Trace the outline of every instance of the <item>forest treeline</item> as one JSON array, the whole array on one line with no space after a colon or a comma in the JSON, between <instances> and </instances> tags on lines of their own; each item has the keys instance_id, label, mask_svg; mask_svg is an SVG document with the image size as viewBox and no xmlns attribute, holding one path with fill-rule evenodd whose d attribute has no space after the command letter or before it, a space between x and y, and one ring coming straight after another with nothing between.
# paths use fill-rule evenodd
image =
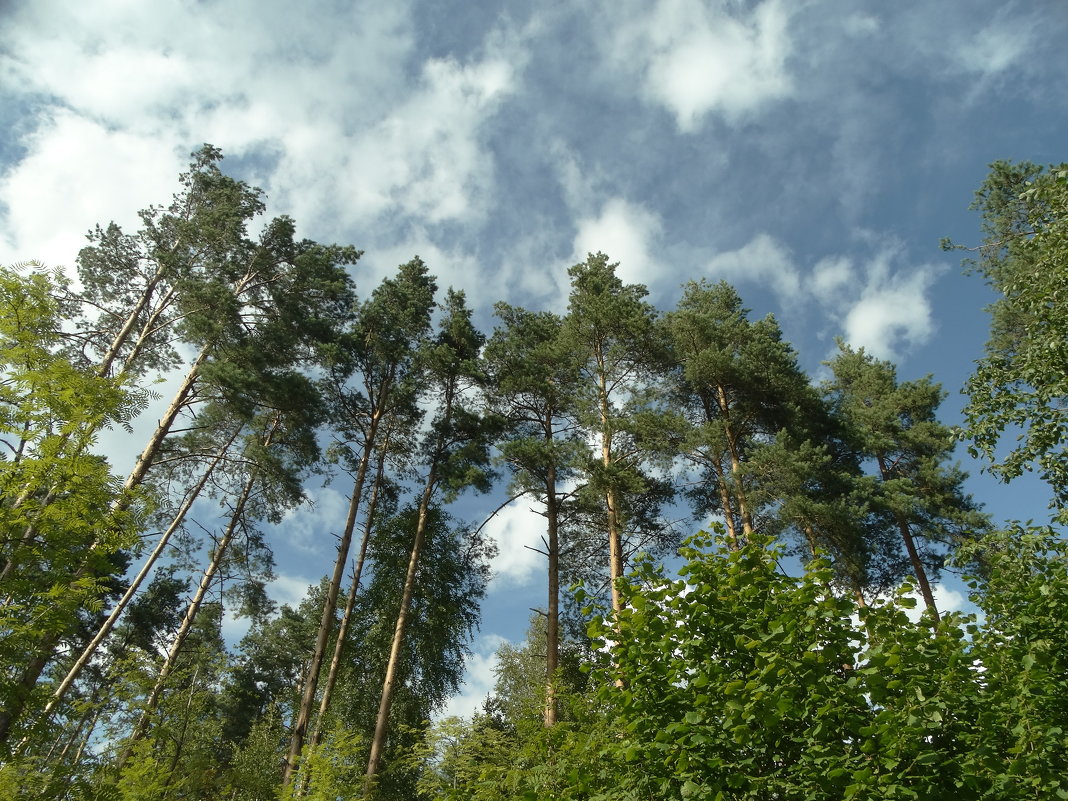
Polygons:
<instances>
[{"instance_id":1,"label":"forest treeline","mask_svg":"<svg viewBox=\"0 0 1068 801\"><path fill-rule=\"evenodd\" d=\"M76 260L77 278L28 263L0 269L0 795L14 799L483 799L1068 798L1068 553L1058 531L1068 520L1068 312L1068 169L997 162L975 198L985 232L968 265L997 291L986 353L969 382L963 429L939 422L943 389L930 377L905 381L891 364L841 342L820 383L806 375L772 315L756 320L730 284L690 281L674 309L658 309L601 252L572 267L565 314L496 304L494 329L482 333L462 292L441 289L418 257L373 287L359 286L358 249L297 239L292 219L265 220L262 192L221 172L221 151L208 145L196 153L171 204L142 210L137 232L98 226ZM546 597L522 646L501 648L495 689L473 719L431 719L459 689L494 550L479 525L455 515L460 495L493 491L536 508L543 517ZM274 577L271 535L327 481L347 498L347 511L318 536L336 541L336 557L297 608L274 605L264 589ZM952 452L962 440L1004 481L1034 469L1051 487L1051 525L992 522L968 494ZM938 610L932 587L946 568L966 575L979 617ZM138 456L121 476L99 449L103 433ZM248 617L248 634L235 646L223 641L223 615ZM905 614L914 591L923 601L918 623Z\"/></svg>"}]
</instances>

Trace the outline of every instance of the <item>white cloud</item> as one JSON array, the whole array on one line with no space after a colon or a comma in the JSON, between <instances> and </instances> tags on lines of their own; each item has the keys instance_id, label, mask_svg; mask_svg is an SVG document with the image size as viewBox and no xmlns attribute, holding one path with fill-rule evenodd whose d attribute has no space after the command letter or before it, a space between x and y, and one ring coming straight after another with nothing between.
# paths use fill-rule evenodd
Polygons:
<instances>
[{"instance_id":1,"label":"white cloud","mask_svg":"<svg viewBox=\"0 0 1068 801\"><path fill-rule=\"evenodd\" d=\"M1036 29L1039 23L1034 17L1021 13L1018 9L1002 8L986 26L966 37L962 35L955 36L957 43L950 51L952 57L958 65L966 71L985 77L996 75L1020 65L1028 52L1034 49Z\"/></svg>"},{"instance_id":2,"label":"white cloud","mask_svg":"<svg viewBox=\"0 0 1068 801\"><path fill-rule=\"evenodd\" d=\"M881 241L863 230L856 235L866 247L875 247L867 259L859 260L840 254L821 258L807 274L803 274L783 244L763 232L739 249L718 254L707 262L706 272L709 276L738 284L751 282L772 289L783 312L790 312L813 300L838 327L847 342L855 348L863 347L878 358L894 359L929 340L934 333L935 325L929 291L940 268L931 264L901 265L903 250L897 243Z\"/></svg>"},{"instance_id":3,"label":"white cloud","mask_svg":"<svg viewBox=\"0 0 1068 801\"><path fill-rule=\"evenodd\" d=\"M574 240L573 260L577 262L585 261L589 253L605 252L612 262L619 262L617 275L626 283L654 284L663 274L665 268L653 255L662 232L661 219L641 205L629 202L620 198L612 198L603 205L598 216L579 219Z\"/></svg>"},{"instance_id":4,"label":"white cloud","mask_svg":"<svg viewBox=\"0 0 1068 801\"><path fill-rule=\"evenodd\" d=\"M800 281L797 269L785 247L775 239L764 233L760 233L744 246L736 250L717 254L706 264L706 272L712 277L738 283L752 281L770 288L774 291L785 309L796 300L800 291Z\"/></svg>"},{"instance_id":5,"label":"white cloud","mask_svg":"<svg viewBox=\"0 0 1068 801\"><path fill-rule=\"evenodd\" d=\"M21 12L8 40L10 55L1 58L4 78L40 109L38 127L20 143L28 154L0 179L0 202L7 210L5 247L16 257L71 263L87 227L113 218L132 219L139 208L168 201L189 152L205 140L218 145L230 156L255 156L241 174L270 194L269 214L291 213L313 239L344 239L366 226L378 233L399 228L374 224L377 218L416 215L429 222L479 219L488 206L494 178L494 158L482 142L484 124L515 87L524 52L520 42L492 31L477 52L462 61L449 58L418 61L408 3L357 3L344 12L317 2L297 10L284 4L241 1L210 7L169 0L142 7L116 1L63 10L64 26L54 26L59 4L45 0Z\"/></svg>"},{"instance_id":6,"label":"white cloud","mask_svg":"<svg viewBox=\"0 0 1068 801\"><path fill-rule=\"evenodd\" d=\"M528 499L521 498L502 509L485 527L485 533L497 544L498 553L491 563L493 575L490 591L523 586L530 583L545 570L545 556L532 549L545 550L542 540L545 530L545 519L530 508Z\"/></svg>"},{"instance_id":7,"label":"white cloud","mask_svg":"<svg viewBox=\"0 0 1068 801\"><path fill-rule=\"evenodd\" d=\"M464 680L460 692L448 700L437 717L459 716L468 718L480 709L486 697L492 690L496 681L496 673L499 662L497 651L503 645L510 642L505 638L494 634L485 634L475 643L467 660Z\"/></svg>"},{"instance_id":8,"label":"white cloud","mask_svg":"<svg viewBox=\"0 0 1068 801\"><path fill-rule=\"evenodd\" d=\"M502 58L491 56L481 62L465 65L452 61L431 61L425 64L420 88L409 100L352 141L339 182L345 214L352 222L393 209L434 222L482 214L492 179L493 158L478 144L478 127L512 89L515 78L513 68Z\"/></svg>"},{"instance_id":9,"label":"white cloud","mask_svg":"<svg viewBox=\"0 0 1068 801\"><path fill-rule=\"evenodd\" d=\"M732 122L790 93L792 86L785 64L791 48L787 30L790 17L786 5L776 0L766 0L746 15L731 15L731 4L719 2L710 7L700 0L661 0L652 5L644 3L613 4L606 14L606 20L621 20L610 34L608 59L612 67L638 78L644 96L672 113L681 132L695 132L706 114L717 113Z\"/></svg>"},{"instance_id":10,"label":"white cloud","mask_svg":"<svg viewBox=\"0 0 1068 801\"><path fill-rule=\"evenodd\" d=\"M97 223L104 225L113 220L130 229L137 223L136 210L154 203L165 203L173 192L183 159L171 148L142 134L115 130L63 109L56 109L26 143L30 153L0 180L0 206L6 219L0 244L10 261L36 259L48 265L72 267L78 251L87 244L84 234Z\"/></svg>"},{"instance_id":11,"label":"white cloud","mask_svg":"<svg viewBox=\"0 0 1068 801\"><path fill-rule=\"evenodd\" d=\"M927 294L935 276L936 269L928 264L892 272L890 264L891 254L883 251L867 267L866 282L860 296L852 304L843 320L844 338L854 348L862 347L878 358L896 359L904 352L926 342L935 331L931 304Z\"/></svg>"},{"instance_id":12,"label":"white cloud","mask_svg":"<svg viewBox=\"0 0 1068 801\"><path fill-rule=\"evenodd\" d=\"M852 264L850 260L843 256L835 256L822 259L814 266L811 274L806 281L810 292L815 296L825 302L834 302L842 298L853 281Z\"/></svg>"}]
</instances>

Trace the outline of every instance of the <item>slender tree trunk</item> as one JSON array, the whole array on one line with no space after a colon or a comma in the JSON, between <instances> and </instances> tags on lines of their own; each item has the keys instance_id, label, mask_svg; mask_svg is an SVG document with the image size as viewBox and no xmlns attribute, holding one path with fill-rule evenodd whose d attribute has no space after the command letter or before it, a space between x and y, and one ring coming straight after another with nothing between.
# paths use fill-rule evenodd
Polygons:
<instances>
[{"instance_id":1,"label":"slender tree trunk","mask_svg":"<svg viewBox=\"0 0 1068 801\"><path fill-rule=\"evenodd\" d=\"M202 367L209 354L210 346L206 344L193 361L167 409L158 422L157 428L136 461L123 486L122 491L112 506L114 511L121 511L128 507L132 499L130 491L142 483L179 414L187 405Z\"/></svg>"},{"instance_id":2,"label":"slender tree trunk","mask_svg":"<svg viewBox=\"0 0 1068 801\"><path fill-rule=\"evenodd\" d=\"M926 607L933 617L936 624L940 621L940 616L936 606L932 590L925 570L920 559L909 524L903 517L894 513L902 537L922 596Z\"/></svg>"},{"instance_id":3,"label":"slender tree trunk","mask_svg":"<svg viewBox=\"0 0 1068 801\"><path fill-rule=\"evenodd\" d=\"M199 665L194 671L187 697L186 707L179 736L175 743L175 752L170 763L167 777L162 788L165 794L167 789L173 781L184 747L190 723L190 711L192 707L197 678L199 674Z\"/></svg>"},{"instance_id":4,"label":"slender tree trunk","mask_svg":"<svg viewBox=\"0 0 1068 801\"><path fill-rule=\"evenodd\" d=\"M728 535L728 547L732 550L738 550L740 544L735 517L735 512L729 490L727 486L726 482L723 478L724 472L720 466L718 470L719 480L717 481L721 504Z\"/></svg>"},{"instance_id":5,"label":"slender tree trunk","mask_svg":"<svg viewBox=\"0 0 1068 801\"><path fill-rule=\"evenodd\" d=\"M51 658L55 644L59 644L59 634L49 634L44 640L45 644L52 645L47 650L41 649L30 659L9 695L6 707L0 713L0 743L5 742L11 733L14 724L24 711L29 697L35 686L40 675Z\"/></svg>"},{"instance_id":6,"label":"slender tree trunk","mask_svg":"<svg viewBox=\"0 0 1068 801\"><path fill-rule=\"evenodd\" d=\"M385 449L380 451L376 473L365 517L361 542L344 611L339 625L334 649L320 701L319 710L309 742L312 750L320 744L323 731L323 726L338 676L345 644L366 558L367 551L375 519L379 495L384 476Z\"/></svg>"},{"instance_id":7,"label":"slender tree trunk","mask_svg":"<svg viewBox=\"0 0 1068 801\"><path fill-rule=\"evenodd\" d=\"M162 327L159 323L161 317L176 295L176 287L171 287L165 294L144 324L135 343L123 361L119 374L126 373L137 360L147 344L149 337Z\"/></svg>"},{"instance_id":8,"label":"slender tree trunk","mask_svg":"<svg viewBox=\"0 0 1068 801\"><path fill-rule=\"evenodd\" d=\"M418 565L425 539L426 524L436 480L436 456L430 468L418 510L417 524L391 646L370 753L364 788L364 798L369 797L373 782L379 771L387 732L389 716L410 606L413 595Z\"/></svg>"},{"instance_id":9,"label":"slender tree trunk","mask_svg":"<svg viewBox=\"0 0 1068 801\"><path fill-rule=\"evenodd\" d=\"M742 525L744 535L748 538L754 531L752 516L747 504L745 492L742 485L741 474L742 467L740 454L737 445L737 437L731 424L729 400L724 387L720 385L717 390L725 435L731 459L731 468L734 493L738 503L738 510Z\"/></svg>"},{"instance_id":10,"label":"slender tree trunk","mask_svg":"<svg viewBox=\"0 0 1068 801\"><path fill-rule=\"evenodd\" d=\"M133 309L129 312L120 330L113 339L96 370L96 374L102 377L107 375L119 352L131 335L138 318L146 309L157 286L162 279L164 271L162 267L158 267L154 275L150 278ZM141 336L136 350L139 352L145 338L146 327L143 327ZM157 306L151 319L157 319L162 310L162 304ZM126 365L130 363L133 358L127 358Z\"/></svg>"},{"instance_id":11,"label":"slender tree trunk","mask_svg":"<svg viewBox=\"0 0 1068 801\"><path fill-rule=\"evenodd\" d=\"M169 543L171 536L181 525L187 513L205 486L216 468L226 456L241 430L240 426L218 452L197 483L187 494L169 526L162 534L153 550L149 555L122 597L115 605L107 619L102 624L94 637L86 646L67 674L54 691L52 697L42 712L42 719L48 719L78 676L91 659L99 646L111 632L122 613L135 596L140 587Z\"/></svg>"},{"instance_id":12,"label":"slender tree trunk","mask_svg":"<svg viewBox=\"0 0 1068 801\"><path fill-rule=\"evenodd\" d=\"M546 503L548 571L547 639L545 702L544 706L543 721L545 727L552 727L557 723L558 709L555 686L559 664L559 525L558 502L556 486L556 469L554 461L550 458L546 474ZM552 436L549 432L545 438L551 443ZM551 415L547 421L551 427Z\"/></svg>"},{"instance_id":13,"label":"slender tree trunk","mask_svg":"<svg viewBox=\"0 0 1068 801\"><path fill-rule=\"evenodd\" d=\"M122 757L116 765L116 770L120 770L137 742L145 735L149 723L159 703L165 685L176 664L183 645L191 631L199 612L240 525L245 508L258 479L253 474L247 480L238 498L223 535L214 548L210 562L203 574L197 590L193 597L158 675L155 684L146 701L141 715L130 737Z\"/></svg>"},{"instance_id":14,"label":"slender tree trunk","mask_svg":"<svg viewBox=\"0 0 1068 801\"><path fill-rule=\"evenodd\" d=\"M112 504L112 513L124 511L133 500L132 490L142 483L178 415L185 406L199 374L199 369L207 357L209 346L204 346L189 369L184 380L145 448L139 456L121 491ZM16 684L16 690L11 695L5 708L0 714L0 743L6 742L12 727L25 710L26 701L44 669L52 658L63 634L57 631L50 631L41 637ZM72 582L86 577L90 570L90 561L85 561L71 576ZM100 545L99 539L90 546L90 551L96 551ZM103 525L108 526L110 521L105 521Z\"/></svg>"},{"instance_id":15,"label":"slender tree trunk","mask_svg":"<svg viewBox=\"0 0 1068 801\"><path fill-rule=\"evenodd\" d=\"M324 605L313 654L304 682L304 688L291 735L283 778L283 786L289 786L297 770L318 687L318 681L333 626L339 592L343 580L363 489L380 417L380 413L373 416L369 432L358 467L344 529L338 545L338 553Z\"/></svg>"},{"instance_id":16,"label":"slender tree trunk","mask_svg":"<svg viewBox=\"0 0 1068 801\"><path fill-rule=\"evenodd\" d=\"M364 798L369 797L375 779L379 771L384 749L392 700L411 601L413 595L418 565L425 538L425 531L430 505L437 482L439 462L445 452L444 430L452 419L455 386L449 386L445 392L442 420L444 424L439 431L432 454L418 511L416 530L396 621L369 757L364 786Z\"/></svg>"},{"instance_id":17,"label":"slender tree trunk","mask_svg":"<svg viewBox=\"0 0 1068 801\"><path fill-rule=\"evenodd\" d=\"M92 719L80 742L77 750L71 762L72 766L79 764L102 714L102 709L98 709L93 715Z\"/></svg>"},{"instance_id":18,"label":"slender tree trunk","mask_svg":"<svg viewBox=\"0 0 1068 801\"><path fill-rule=\"evenodd\" d=\"M609 574L613 612L618 614L622 609L622 603L616 581L623 576L622 538L615 490L609 486L605 492L609 553ZM601 451L602 463L606 470L613 465L612 442L612 432L610 427L608 391L606 381L606 371L599 347L596 354L598 369L599 408L601 421Z\"/></svg>"}]
</instances>

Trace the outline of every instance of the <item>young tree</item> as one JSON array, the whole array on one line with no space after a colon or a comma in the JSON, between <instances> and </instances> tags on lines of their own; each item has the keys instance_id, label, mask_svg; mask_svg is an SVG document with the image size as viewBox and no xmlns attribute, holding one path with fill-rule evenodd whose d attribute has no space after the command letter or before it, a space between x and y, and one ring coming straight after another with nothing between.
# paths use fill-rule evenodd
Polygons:
<instances>
[{"instance_id":1,"label":"young tree","mask_svg":"<svg viewBox=\"0 0 1068 801\"><path fill-rule=\"evenodd\" d=\"M0 462L0 598L0 627L5 633L0 650L0 742L4 741L23 712L53 651L37 649L42 640L54 645L79 626L79 615L112 590L111 580L125 568L121 553L136 542L136 508L128 508L119 515L111 512L120 487L104 459L92 451L97 434L104 425L126 423L140 406L120 382L71 363L64 352L62 329L65 306L57 299L64 287L61 279L39 272L27 275L6 268L0 271L0 441L4 453Z\"/></svg>"}]
</instances>

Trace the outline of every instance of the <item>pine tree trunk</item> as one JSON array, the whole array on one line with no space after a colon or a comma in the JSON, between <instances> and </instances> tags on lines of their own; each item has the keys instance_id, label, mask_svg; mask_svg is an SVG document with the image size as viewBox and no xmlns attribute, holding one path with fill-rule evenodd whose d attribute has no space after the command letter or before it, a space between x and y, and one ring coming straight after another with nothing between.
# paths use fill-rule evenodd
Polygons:
<instances>
[{"instance_id":1,"label":"pine tree trunk","mask_svg":"<svg viewBox=\"0 0 1068 801\"><path fill-rule=\"evenodd\" d=\"M142 483L178 415L185 406L199 373L199 368L207 358L209 347L205 346L194 361L149 442L139 456L120 493L112 504L112 513L124 511L132 501L133 497L131 490ZM11 695L5 708L0 714L0 743L6 742L12 727L25 710L26 700L53 656L62 636L60 632L52 631L41 637L16 684L16 690ZM76 581L87 576L90 564L86 562L72 574L71 580ZM98 550L100 543L99 539L90 546L91 551Z\"/></svg>"},{"instance_id":2,"label":"pine tree trunk","mask_svg":"<svg viewBox=\"0 0 1068 801\"><path fill-rule=\"evenodd\" d=\"M241 430L240 426L224 446L220 449L195 486L189 491L168 527L163 533L122 597L115 605L111 612L60 683L53 692L52 697L42 712L42 719L48 719L99 647L113 629L123 611L133 599L142 584L169 543L171 537L180 526L189 510L205 486L216 468L226 456Z\"/></svg>"},{"instance_id":3,"label":"pine tree trunk","mask_svg":"<svg viewBox=\"0 0 1068 801\"><path fill-rule=\"evenodd\" d=\"M283 786L289 786L297 770L318 687L318 681L330 636L333 629L337 600L343 580L363 489L380 417L376 415L372 419L371 426L358 467L344 529L338 545L338 553L324 605L313 654L304 681L304 688L292 731L283 777Z\"/></svg>"},{"instance_id":4,"label":"pine tree trunk","mask_svg":"<svg viewBox=\"0 0 1068 801\"><path fill-rule=\"evenodd\" d=\"M936 624L940 621L940 618L929 581L916 547L914 538L908 522L902 515L895 511L894 516L898 529L901 535L922 597L927 609L932 615ZM884 482L892 478L883 455L879 454L877 458L881 478Z\"/></svg>"},{"instance_id":5,"label":"pine tree trunk","mask_svg":"<svg viewBox=\"0 0 1068 801\"><path fill-rule=\"evenodd\" d=\"M623 576L622 534L621 536L616 493L610 486L605 492L606 513L609 553L609 576L613 612L618 614L622 609L622 603L616 581ZM612 434L609 417L609 403L606 374L602 353L598 347L596 354L598 373L599 408L601 423L601 451L602 463L607 472L613 464L612 443Z\"/></svg>"},{"instance_id":6,"label":"pine tree trunk","mask_svg":"<svg viewBox=\"0 0 1068 801\"><path fill-rule=\"evenodd\" d=\"M411 552L393 637L370 752L363 797L368 798L373 782L379 771L384 748L390 712L410 606L413 595L418 565L425 539L425 532L430 503L436 483L436 458L430 469L419 506L416 530Z\"/></svg>"},{"instance_id":7,"label":"pine tree trunk","mask_svg":"<svg viewBox=\"0 0 1068 801\"><path fill-rule=\"evenodd\" d=\"M129 312L120 330L113 339L96 370L98 376L107 376L118 354L132 333L138 317L143 313L163 276L164 271L162 267L158 267L155 273L146 285L133 309ZM160 303L142 330L138 343L134 352L138 354L150 330L148 323L154 324L164 308L164 304ZM133 361L133 355L125 360L124 369ZM173 288L167 295L173 295Z\"/></svg>"},{"instance_id":8,"label":"pine tree trunk","mask_svg":"<svg viewBox=\"0 0 1068 801\"><path fill-rule=\"evenodd\" d=\"M136 461L123 486L122 491L113 504L113 511L120 511L126 509L131 501L130 491L143 482L172 426L180 413L187 405L202 366L207 359L210 347L205 345L191 364L182 383L179 387L166 411L159 421L155 431Z\"/></svg>"},{"instance_id":9,"label":"pine tree trunk","mask_svg":"<svg viewBox=\"0 0 1068 801\"><path fill-rule=\"evenodd\" d=\"M720 385L717 390L724 431L726 438L731 459L731 469L733 481L733 488L743 529L744 535L748 538L754 531L752 516L747 504L745 492L742 485L741 474L742 467L740 454L737 445L737 436L731 423L729 401L724 387Z\"/></svg>"},{"instance_id":10,"label":"pine tree trunk","mask_svg":"<svg viewBox=\"0 0 1068 801\"><path fill-rule=\"evenodd\" d=\"M557 723L558 713L555 684L559 661L559 521L555 463L550 459L546 475L546 507L547 529L548 575L546 681L543 720L545 728L552 727ZM551 441L551 432L546 437L547 441ZM551 427L551 416L548 423Z\"/></svg>"},{"instance_id":11,"label":"pine tree trunk","mask_svg":"<svg viewBox=\"0 0 1068 801\"><path fill-rule=\"evenodd\" d=\"M122 757L116 764L116 771L120 771L135 744L146 734L148 725L158 705L167 681L175 666L183 645L191 631L197 616L210 589L243 517L244 509L255 487L257 477L253 474L247 480L238 498L223 535L214 548L211 560L203 574L197 590L188 607L185 615L157 677L155 684L146 702L141 715L129 739Z\"/></svg>"},{"instance_id":12,"label":"pine tree trunk","mask_svg":"<svg viewBox=\"0 0 1068 801\"><path fill-rule=\"evenodd\" d=\"M309 742L309 747L313 750L321 744L324 724L340 669L341 661L354 607L360 584L370 538L376 515L379 493L384 477L385 448L380 451L374 484L366 512L362 539L345 607L338 629L334 650L320 701L319 709ZM305 768L301 773L301 786L296 796L303 796L307 789L310 776Z\"/></svg>"}]
</instances>

